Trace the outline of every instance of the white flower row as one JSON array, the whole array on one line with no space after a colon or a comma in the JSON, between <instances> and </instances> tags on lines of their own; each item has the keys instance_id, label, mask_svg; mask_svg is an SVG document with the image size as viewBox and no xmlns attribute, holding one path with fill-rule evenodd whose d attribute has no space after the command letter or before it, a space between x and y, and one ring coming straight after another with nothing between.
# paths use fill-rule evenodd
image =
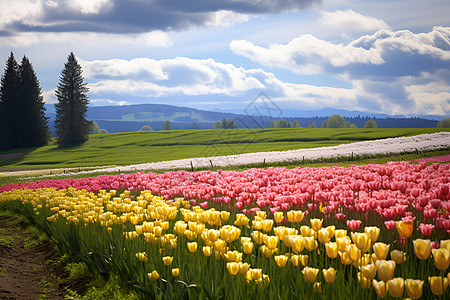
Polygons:
<instances>
[{"instance_id":1,"label":"white flower row","mask_svg":"<svg viewBox=\"0 0 450 300\"><path fill-rule=\"evenodd\" d=\"M339 146L324 147L284 151L262 152L210 157L194 158L148 163L117 167L109 168L104 168L81 172L79 173L112 172L121 172L128 171L149 170L190 169L192 164L193 168L206 168L211 167L211 163L215 167L220 167L253 164L260 164L264 162L269 163L274 162L312 160L342 157L350 157L353 155L369 155L386 154L390 153L395 154L407 152L442 149L450 148L450 132L439 132L439 133L416 135L418 136L392 138L338 145Z\"/></svg>"}]
</instances>

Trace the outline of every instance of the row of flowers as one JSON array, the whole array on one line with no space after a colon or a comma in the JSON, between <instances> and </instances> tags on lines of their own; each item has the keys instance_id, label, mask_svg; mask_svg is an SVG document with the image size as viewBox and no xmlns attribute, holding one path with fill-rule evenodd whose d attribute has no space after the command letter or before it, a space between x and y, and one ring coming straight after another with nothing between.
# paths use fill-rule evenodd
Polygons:
<instances>
[{"instance_id":1,"label":"row of flowers","mask_svg":"<svg viewBox=\"0 0 450 300\"><path fill-rule=\"evenodd\" d=\"M45 188L40 189L16 189L0 193L0 201L20 200L20 204L52 238L62 251L78 257L100 272L118 274L124 283L131 283L139 290L150 294L153 298L186 293L194 298L198 295L211 298L217 293L231 299L256 295L268 299L278 298L287 299L316 295L325 298L385 297L389 295L395 297L409 296L414 299L448 295L450 252L449 233L443 228L431 232L428 239L421 228L434 224L418 223L412 214L394 216L399 220L386 221L374 210L366 211L365 225L361 225L361 220L351 219L344 223L335 218L326 218L326 201L314 201L317 196L315 191L307 204L317 204L318 208L306 205L305 210L293 209L275 209L271 206L253 206L246 215L241 208L237 208L239 201L226 203L227 211L208 207L218 197L212 197L206 206L203 200L155 195L150 190L101 190L95 192L71 188L63 189ZM432 182L417 195L402 193L413 199L428 193L439 193L439 216L448 217L445 204L448 200L442 177L432 176L439 184ZM349 183L353 208L360 203L366 181L362 175L359 188ZM390 169L370 173L391 184L397 175L389 164ZM429 167L418 165L417 170L426 174L439 174L449 170L445 166ZM325 181L323 188L328 188L329 181ZM322 218L313 217L317 212ZM288 170L280 169L280 175ZM183 172L170 174L187 175ZM206 176L213 172L202 172Z\"/></svg>"},{"instance_id":2,"label":"row of flowers","mask_svg":"<svg viewBox=\"0 0 450 300\"><path fill-rule=\"evenodd\" d=\"M318 217L333 218L338 221L357 219L366 224L369 217L376 215L385 221L385 226L392 231L395 224L394 220L414 215L421 233L429 238L434 230L450 231L450 164L410 164L406 162L396 162L382 165L372 164L360 166L342 167L303 168L287 169L283 168L253 169L240 172L233 171L167 172L162 174L148 173L105 175L93 178L51 180L7 185L0 187L0 193L7 198L11 191L23 189L36 189L50 187L61 189L73 188L90 192L97 192L101 190L118 190L139 191L148 190L168 200L178 196L199 204L204 208L214 208L222 210L238 210L247 215L262 210L270 209L272 213L294 209L299 209ZM357 227L359 222L350 222L350 229Z\"/></svg>"}]
</instances>

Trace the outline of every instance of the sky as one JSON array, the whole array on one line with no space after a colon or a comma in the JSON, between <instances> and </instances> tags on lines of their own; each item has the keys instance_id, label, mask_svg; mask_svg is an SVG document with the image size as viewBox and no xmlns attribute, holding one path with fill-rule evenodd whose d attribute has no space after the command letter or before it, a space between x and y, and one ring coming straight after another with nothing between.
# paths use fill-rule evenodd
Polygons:
<instances>
[{"instance_id":1,"label":"sky","mask_svg":"<svg viewBox=\"0 0 450 300\"><path fill-rule=\"evenodd\" d=\"M0 74L3 74L6 60L12 51L19 63L24 54L30 59L40 82L46 103L56 103L54 92L58 84L60 74L70 52L75 54L83 70L83 76L89 87L90 105L123 105L143 103L169 104L211 110L245 109L262 94L283 110L318 110L326 107L375 113L450 116L450 6L448 0L202 0L195 1L177 0L0 0Z\"/></svg>"}]
</instances>

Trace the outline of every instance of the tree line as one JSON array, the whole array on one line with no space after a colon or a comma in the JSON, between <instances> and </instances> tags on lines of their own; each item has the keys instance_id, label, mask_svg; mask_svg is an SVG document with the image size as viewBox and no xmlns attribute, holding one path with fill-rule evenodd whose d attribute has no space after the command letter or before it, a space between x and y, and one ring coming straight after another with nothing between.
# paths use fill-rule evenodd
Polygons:
<instances>
[{"instance_id":1,"label":"tree line","mask_svg":"<svg viewBox=\"0 0 450 300\"><path fill-rule=\"evenodd\" d=\"M40 85L31 63L25 55L19 65L12 51L6 62L6 67L1 79L0 94L0 149L10 149L46 145L50 140L48 119L45 115L44 102ZM88 88L82 75L82 69L73 53L71 51L61 72L59 83L55 92L57 103L55 104L56 112L55 126L57 135L57 144L62 147L71 146L83 143L88 140L88 133L92 126L91 122L86 119L86 115L90 99L87 96Z\"/></svg>"}]
</instances>

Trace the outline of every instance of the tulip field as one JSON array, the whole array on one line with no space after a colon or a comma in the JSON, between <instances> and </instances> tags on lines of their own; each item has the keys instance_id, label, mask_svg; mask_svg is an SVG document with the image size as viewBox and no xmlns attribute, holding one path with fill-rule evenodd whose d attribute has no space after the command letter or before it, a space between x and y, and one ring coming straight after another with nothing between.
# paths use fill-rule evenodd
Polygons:
<instances>
[{"instance_id":1,"label":"tulip field","mask_svg":"<svg viewBox=\"0 0 450 300\"><path fill-rule=\"evenodd\" d=\"M11 184L0 187L0 202L15 206L51 238L61 252L85 263L92 272L105 277L118 276L122 284L133 289L144 299L314 299L405 299L449 299L450 229L450 164L432 163L389 162L385 164L373 164L345 167L248 169L244 171L169 171L161 174L140 172L132 174L105 175L89 178L70 178Z\"/></svg>"}]
</instances>

